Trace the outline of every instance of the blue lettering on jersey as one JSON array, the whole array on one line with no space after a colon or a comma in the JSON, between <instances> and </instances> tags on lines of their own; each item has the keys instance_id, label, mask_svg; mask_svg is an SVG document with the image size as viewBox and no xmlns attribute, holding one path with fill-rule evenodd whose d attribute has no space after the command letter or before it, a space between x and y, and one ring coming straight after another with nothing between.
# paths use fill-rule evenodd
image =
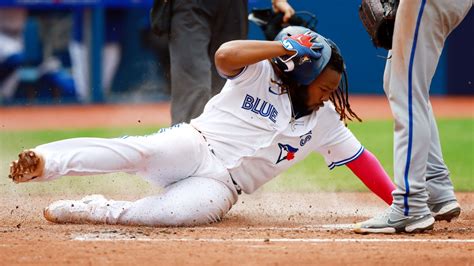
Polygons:
<instances>
[{"instance_id":1,"label":"blue lettering on jersey","mask_svg":"<svg viewBox=\"0 0 474 266\"><path fill-rule=\"evenodd\" d=\"M272 104L261 99L257 97L255 98L250 95L247 94L243 102L241 107L242 109L251 111L254 113L263 117L268 117L272 122L276 123L276 119L278 115L278 111L276 109Z\"/></svg>"},{"instance_id":2,"label":"blue lettering on jersey","mask_svg":"<svg viewBox=\"0 0 474 266\"><path fill-rule=\"evenodd\" d=\"M300 146L304 146L307 142L311 140L312 136L312 131L309 131L309 132L301 136L300 137Z\"/></svg>"}]
</instances>

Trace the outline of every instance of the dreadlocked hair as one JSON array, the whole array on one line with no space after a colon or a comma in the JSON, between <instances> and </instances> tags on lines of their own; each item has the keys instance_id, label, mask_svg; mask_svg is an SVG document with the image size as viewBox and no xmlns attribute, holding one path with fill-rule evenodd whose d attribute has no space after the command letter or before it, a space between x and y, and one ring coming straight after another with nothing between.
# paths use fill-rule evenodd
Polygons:
<instances>
[{"instance_id":1,"label":"dreadlocked hair","mask_svg":"<svg viewBox=\"0 0 474 266\"><path fill-rule=\"evenodd\" d=\"M340 116L340 120L344 122L347 127L347 120L357 119L359 122L363 122L351 108L349 102L348 81L347 74L343 60L342 56L339 52L335 47L331 46L331 57L326 67L334 70L342 74L342 77L338 87L330 96L330 100L334 105L337 112Z\"/></svg>"},{"instance_id":2,"label":"dreadlocked hair","mask_svg":"<svg viewBox=\"0 0 474 266\"><path fill-rule=\"evenodd\" d=\"M357 119L360 123L363 120L351 109L349 101L348 82L347 75L343 59L337 48L331 45L331 57L326 66L327 67L343 75L336 91L331 94L330 100L334 104L336 112L340 115L340 119L347 127L347 120ZM287 93L290 94L291 98L299 104L304 104L305 100L307 97L307 85L301 85L289 77L286 73L279 69L276 65L272 63L272 67L279 77L280 77L281 81L271 80L271 82L279 86L281 90L281 94Z\"/></svg>"}]
</instances>

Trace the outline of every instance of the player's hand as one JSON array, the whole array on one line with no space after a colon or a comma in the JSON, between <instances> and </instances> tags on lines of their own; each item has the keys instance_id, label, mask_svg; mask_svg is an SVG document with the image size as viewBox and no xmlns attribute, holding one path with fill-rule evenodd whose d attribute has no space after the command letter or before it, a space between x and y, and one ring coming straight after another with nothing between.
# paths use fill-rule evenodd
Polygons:
<instances>
[{"instance_id":1,"label":"player's hand","mask_svg":"<svg viewBox=\"0 0 474 266\"><path fill-rule=\"evenodd\" d=\"M284 14L283 18L283 22L286 23L288 22L291 17L295 14L295 11L287 1L288 0L272 0L272 7L274 12L277 13L282 13Z\"/></svg>"},{"instance_id":2,"label":"player's hand","mask_svg":"<svg viewBox=\"0 0 474 266\"><path fill-rule=\"evenodd\" d=\"M295 52L294 54L284 59L285 63L290 60L297 56L302 57L307 56L313 59L319 59L321 56L321 50L323 47L323 43L314 42L315 37L310 34L299 34L290 36L282 40L281 42L283 46L286 50Z\"/></svg>"}]
</instances>

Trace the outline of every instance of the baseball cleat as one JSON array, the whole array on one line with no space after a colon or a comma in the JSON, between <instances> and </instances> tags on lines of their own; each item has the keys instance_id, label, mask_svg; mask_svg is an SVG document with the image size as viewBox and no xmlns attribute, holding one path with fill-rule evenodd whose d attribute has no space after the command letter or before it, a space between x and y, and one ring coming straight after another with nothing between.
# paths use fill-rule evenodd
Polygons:
<instances>
[{"instance_id":1,"label":"baseball cleat","mask_svg":"<svg viewBox=\"0 0 474 266\"><path fill-rule=\"evenodd\" d=\"M107 200L104 196L100 195L91 195L87 196L80 200L60 200L52 203L47 207L43 210L43 214L46 220L55 223L100 223L101 221L94 216L94 210L98 207L107 204Z\"/></svg>"},{"instance_id":2,"label":"baseball cleat","mask_svg":"<svg viewBox=\"0 0 474 266\"><path fill-rule=\"evenodd\" d=\"M447 201L435 204L430 204L428 205L431 211L432 216L433 216L436 221L445 221L450 222L450 221L459 217L461 212L461 208L457 200L449 200L451 201Z\"/></svg>"},{"instance_id":3,"label":"baseball cleat","mask_svg":"<svg viewBox=\"0 0 474 266\"><path fill-rule=\"evenodd\" d=\"M435 220L431 214L422 215L416 216L405 216L398 214L394 212L390 208L380 215L366 221L358 223L354 226L354 232L362 234L375 233L390 234L407 232L405 233L421 233L433 229L433 227Z\"/></svg>"},{"instance_id":4,"label":"baseball cleat","mask_svg":"<svg viewBox=\"0 0 474 266\"><path fill-rule=\"evenodd\" d=\"M27 182L32 180L42 175L44 168L44 160L42 156L32 150L25 150L18 155L19 159L14 161L10 164L10 172L9 177L16 183Z\"/></svg>"}]
</instances>

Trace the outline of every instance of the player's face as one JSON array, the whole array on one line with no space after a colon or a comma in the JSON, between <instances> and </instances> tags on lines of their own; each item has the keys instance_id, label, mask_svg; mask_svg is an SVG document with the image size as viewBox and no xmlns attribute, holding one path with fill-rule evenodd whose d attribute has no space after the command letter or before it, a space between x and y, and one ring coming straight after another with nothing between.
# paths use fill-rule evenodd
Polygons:
<instances>
[{"instance_id":1,"label":"player's face","mask_svg":"<svg viewBox=\"0 0 474 266\"><path fill-rule=\"evenodd\" d=\"M330 95L337 90L340 81L342 76L342 74L330 68L326 68L308 87L307 105L309 110L313 110L313 111L317 110L324 105L324 102L329 100Z\"/></svg>"}]
</instances>

